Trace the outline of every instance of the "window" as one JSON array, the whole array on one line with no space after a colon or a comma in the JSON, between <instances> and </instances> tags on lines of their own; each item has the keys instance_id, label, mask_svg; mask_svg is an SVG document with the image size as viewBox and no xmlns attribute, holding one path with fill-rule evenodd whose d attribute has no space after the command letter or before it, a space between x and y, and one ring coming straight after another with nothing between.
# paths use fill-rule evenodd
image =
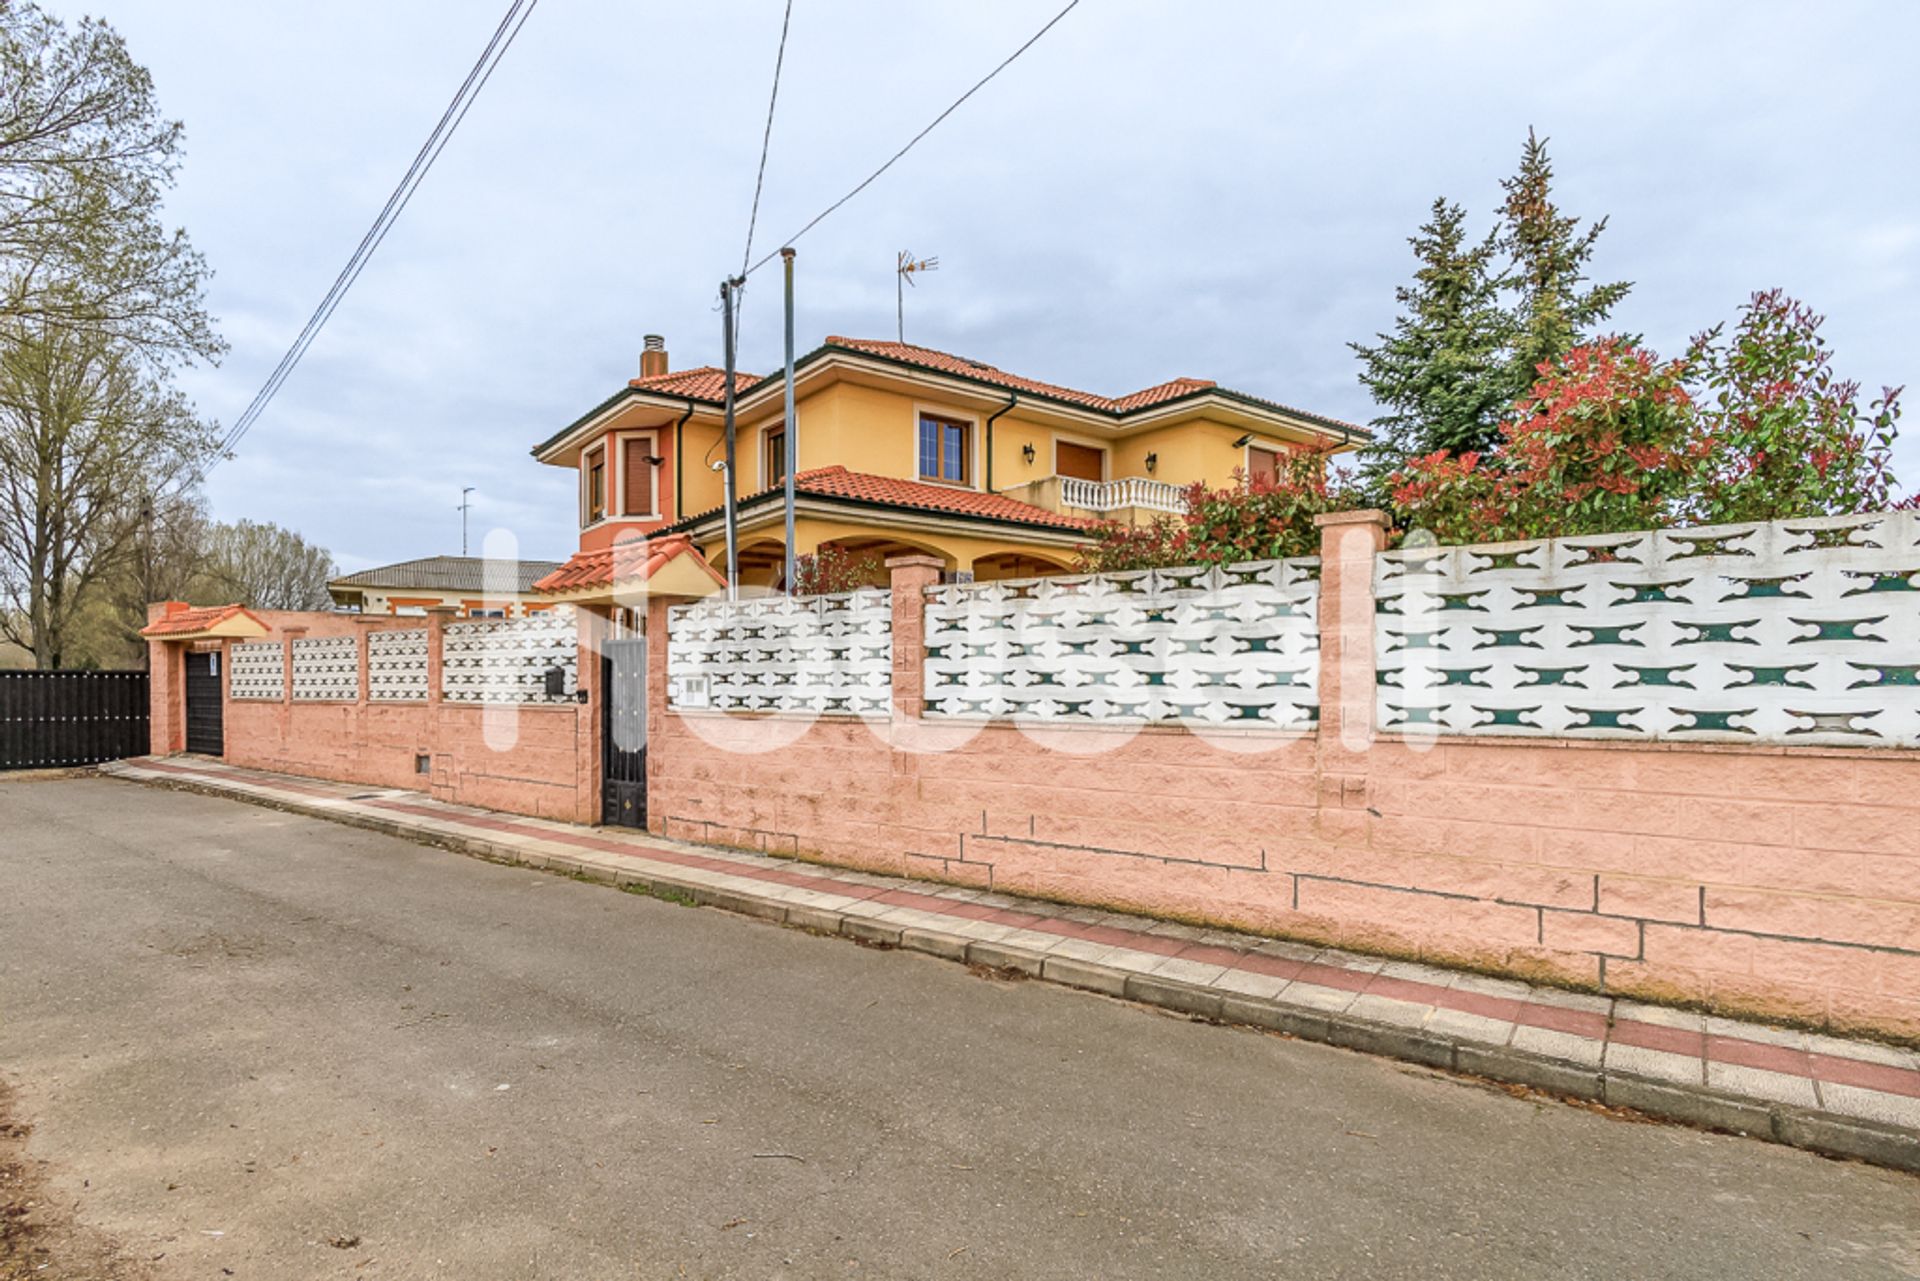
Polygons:
<instances>
[{"instance_id":1,"label":"window","mask_svg":"<svg viewBox=\"0 0 1920 1281\"><path fill-rule=\"evenodd\" d=\"M505 608L489 607L469 607L467 611L467 617L474 619L503 619L507 616Z\"/></svg>"},{"instance_id":2,"label":"window","mask_svg":"<svg viewBox=\"0 0 1920 1281\"><path fill-rule=\"evenodd\" d=\"M653 437L647 436L626 439L622 445L624 462L623 514L630 516L652 516L655 512L655 459L652 453Z\"/></svg>"},{"instance_id":3,"label":"window","mask_svg":"<svg viewBox=\"0 0 1920 1281\"><path fill-rule=\"evenodd\" d=\"M964 422L923 414L919 421L919 475L924 479L963 484L970 483L970 441L971 425Z\"/></svg>"},{"instance_id":4,"label":"window","mask_svg":"<svg viewBox=\"0 0 1920 1281\"><path fill-rule=\"evenodd\" d=\"M784 424L769 427L763 431L763 449L762 474L767 489L783 484L785 479L786 434Z\"/></svg>"},{"instance_id":5,"label":"window","mask_svg":"<svg viewBox=\"0 0 1920 1281\"><path fill-rule=\"evenodd\" d=\"M583 523L591 525L606 516L606 475L604 451L597 449L586 455L584 488L585 510Z\"/></svg>"}]
</instances>

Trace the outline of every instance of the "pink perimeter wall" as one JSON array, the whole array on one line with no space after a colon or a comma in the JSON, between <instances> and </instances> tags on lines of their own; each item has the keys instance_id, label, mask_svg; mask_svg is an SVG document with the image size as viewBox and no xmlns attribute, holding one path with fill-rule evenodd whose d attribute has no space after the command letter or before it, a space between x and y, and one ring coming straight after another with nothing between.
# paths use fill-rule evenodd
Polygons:
<instances>
[{"instance_id":1,"label":"pink perimeter wall","mask_svg":"<svg viewBox=\"0 0 1920 1281\"><path fill-rule=\"evenodd\" d=\"M1371 594L1366 572L1378 532L1352 523L1323 531L1321 732L1202 738L1178 729L974 727L919 719L922 590L935 573L926 563L895 563L894 720L789 720L666 711L664 605L651 612L650 815L660 834L1454 964L1495 973L1842 1030L1920 1041L1920 760L1910 751L1475 739L1417 743L1372 733Z\"/></svg>"},{"instance_id":2,"label":"pink perimeter wall","mask_svg":"<svg viewBox=\"0 0 1920 1281\"><path fill-rule=\"evenodd\" d=\"M582 824L598 817L598 723L583 705L514 704L494 707L444 701L440 696L440 636L446 617L376 618L320 612L258 611L272 631L264 640L286 642L295 637L353 636L360 639L361 669L358 698L331 701L277 701L234 700L227 690L223 697L225 761L231 764L331 780L430 792L436 799ZM374 630L429 630L429 698L419 702L370 702L367 697L365 636ZM150 642L151 669L168 677L152 681L152 745L156 754L184 749L180 670L188 644ZM417 771L420 756L428 757L428 774ZM223 653L223 673L232 671L230 657Z\"/></svg>"}]
</instances>

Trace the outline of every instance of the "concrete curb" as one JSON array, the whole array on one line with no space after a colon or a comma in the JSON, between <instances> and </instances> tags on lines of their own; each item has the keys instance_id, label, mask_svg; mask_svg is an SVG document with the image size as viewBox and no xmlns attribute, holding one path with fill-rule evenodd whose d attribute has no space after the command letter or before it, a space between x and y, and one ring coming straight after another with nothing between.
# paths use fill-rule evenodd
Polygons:
<instances>
[{"instance_id":1,"label":"concrete curb","mask_svg":"<svg viewBox=\"0 0 1920 1281\"><path fill-rule=\"evenodd\" d=\"M1200 985L923 927L902 927L833 910L797 905L639 867L611 867L593 856L532 851L482 837L441 833L423 824L343 810L330 803L267 796L184 778L135 778L109 773L140 784L235 800L352 826L501 863L534 868L706 906L860 943L901 949L1119 998L1207 1022L1246 1026L1606 1106L1920 1174L1920 1132L1852 1117L1585 1065L1532 1052L1471 1042L1420 1029L1219 991Z\"/></svg>"}]
</instances>

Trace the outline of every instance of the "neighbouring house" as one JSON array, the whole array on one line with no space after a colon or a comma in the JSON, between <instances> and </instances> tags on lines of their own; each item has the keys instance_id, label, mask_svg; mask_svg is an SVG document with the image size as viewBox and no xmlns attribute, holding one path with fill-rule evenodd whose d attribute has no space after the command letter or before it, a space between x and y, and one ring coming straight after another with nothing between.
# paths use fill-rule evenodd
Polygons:
<instances>
[{"instance_id":1,"label":"neighbouring house","mask_svg":"<svg viewBox=\"0 0 1920 1281\"><path fill-rule=\"evenodd\" d=\"M1192 378L1176 378L1116 398L1045 383L966 358L901 342L831 337L795 363L797 448L795 552L807 554L829 545L878 558L912 552L936 555L949 578L993 579L1051 574L1069 568L1091 522L1111 519L1134 521L1177 510L1182 489L1191 484L1228 485L1237 472L1259 477L1291 451L1339 451L1366 442L1367 429ZM673 373L661 338L648 336L639 376L532 451L541 463L577 469L580 553L567 580L572 599L580 599L582 576L616 540L683 534L711 565L725 566L725 518L722 480L724 371L708 366ZM740 578L745 587L777 587L784 562L784 390L782 376L735 374Z\"/></svg>"},{"instance_id":2,"label":"neighbouring house","mask_svg":"<svg viewBox=\"0 0 1920 1281\"><path fill-rule=\"evenodd\" d=\"M479 557L434 556L363 570L330 580L327 589L338 607L366 614L418 614L435 607L452 607L464 618L519 618L551 607L552 601L533 592L533 583L561 568L558 562L532 560L491 562Z\"/></svg>"}]
</instances>

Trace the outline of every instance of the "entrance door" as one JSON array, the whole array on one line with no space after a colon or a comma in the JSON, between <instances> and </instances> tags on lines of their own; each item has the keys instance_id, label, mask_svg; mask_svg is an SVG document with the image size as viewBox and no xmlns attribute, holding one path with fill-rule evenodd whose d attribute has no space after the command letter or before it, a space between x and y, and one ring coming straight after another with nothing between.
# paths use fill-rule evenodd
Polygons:
<instances>
[{"instance_id":1,"label":"entrance door","mask_svg":"<svg viewBox=\"0 0 1920 1281\"><path fill-rule=\"evenodd\" d=\"M221 653L217 652L189 652L186 656L185 696L186 716L186 751L219 757L224 752L221 665Z\"/></svg>"},{"instance_id":2,"label":"entrance door","mask_svg":"<svg viewBox=\"0 0 1920 1281\"><path fill-rule=\"evenodd\" d=\"M647 826L646 771L647 710L646 697L646 640L639 638L604 641L602 668L604 716L603 823L643 829Z\"/></svg>"}]
</instances>

